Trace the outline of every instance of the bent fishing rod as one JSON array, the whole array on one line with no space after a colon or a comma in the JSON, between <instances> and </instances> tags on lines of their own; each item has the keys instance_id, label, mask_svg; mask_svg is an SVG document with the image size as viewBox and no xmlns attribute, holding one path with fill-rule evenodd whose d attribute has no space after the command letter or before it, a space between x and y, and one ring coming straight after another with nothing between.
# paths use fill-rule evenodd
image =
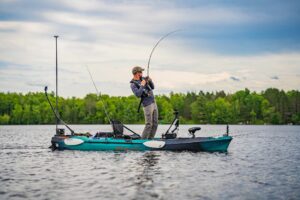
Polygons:
<instances>
[{"instance_id":1,"label":"bent fishing rod","mask_svg":"<svg viewBox=\"0 0 300 200\"><path fill-rule=\"evenodd\" d=\"M177 30L172 31L168 33L161 37L158 41L154 46L151 51L148 61L147 68L147 77L149 77L149 71L151 59L154 51L161 41L170 35L176 32L181 31L181 29L177 29Z\"/></svg>"},{"instance_id":2,"label":"bent fishing rod","mask_svg":"<svg viewBox=\"0 0 300 200\"><path fill-rule=\"evenodd\" d=\"M172 31L166 34L159 39L152 49L148 60L147 69L147 76L143 79L147 80L145 81L148 82L149 78L149 72L151 59L154 52L154 51L161 41L170 35L176 32L181 31L181 29L177 29L177 30ZM138 108L137 112L139 113L141 105L143 101L143 98L141 98ZM151 89L148 84L145 86L150 89L151 91Z\"/></svg>"}]
</instances>

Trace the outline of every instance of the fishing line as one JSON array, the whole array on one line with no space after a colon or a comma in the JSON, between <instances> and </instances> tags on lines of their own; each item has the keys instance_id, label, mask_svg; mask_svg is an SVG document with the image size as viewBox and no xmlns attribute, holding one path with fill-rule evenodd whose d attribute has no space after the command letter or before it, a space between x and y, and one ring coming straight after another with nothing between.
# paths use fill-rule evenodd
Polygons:
<instances>
[{"instance_id":1,"label":"fishing line","mask_svg":"<svg viewBox=\"0 0 300 200\"><path fill-rule=\"evenodd\" d=\"M97 88L91 73L88 67L87 65L86 67L92 81L98 96L100 97L100 100L102 104L105 114L111 124L111 121L108 113L106 107L105 102L103 101L101 93L99 92Z\"/></svg>"}]
</instances>

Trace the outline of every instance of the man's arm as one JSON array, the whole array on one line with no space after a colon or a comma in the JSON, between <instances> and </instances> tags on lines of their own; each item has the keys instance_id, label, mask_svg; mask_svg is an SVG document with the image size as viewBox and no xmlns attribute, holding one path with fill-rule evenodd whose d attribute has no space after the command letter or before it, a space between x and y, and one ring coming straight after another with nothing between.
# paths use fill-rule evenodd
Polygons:
<instances>
[{"instance_id":1,"label":"man's arm","mask_svg":"<svg viewBox=\"0 0 300 200\"><path fill-rule=\"evenodd\" d=\"M149 79L148 83L152 90L154 89L154 84L152 80L153 79Z\"/></svg>"},{"instance_id":2,"label":"man's arm","mask_svg":"<svg viewBox=\"0 0 300 200\"><path fill-rule=\"evenodd\" d=\"M134 83L130 83L132 84L130 85L132 90L135 95L135 96L140 97L142 96L144 88L145 87L141 85L140 89L139 87L138 89L137 87Z\"/></svg>"}]
</instances>

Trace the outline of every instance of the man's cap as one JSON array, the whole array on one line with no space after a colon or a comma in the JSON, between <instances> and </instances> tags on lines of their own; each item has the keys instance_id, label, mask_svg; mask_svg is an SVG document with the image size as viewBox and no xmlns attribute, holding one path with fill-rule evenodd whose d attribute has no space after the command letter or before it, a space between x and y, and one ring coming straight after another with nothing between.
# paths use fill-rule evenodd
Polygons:
<instances>
[{"instance_id":1,"label":"man's cap","mask_svg":"<svg viewBox=\"0 0 300 200\"><path fill-rule=\"evenodd\" d=\"M141 67L137 66L135 66L134 68L133 66L132 73L132 74L136 74L137 72L141 72L145 70Z\"/></svg>"}]
</instances>

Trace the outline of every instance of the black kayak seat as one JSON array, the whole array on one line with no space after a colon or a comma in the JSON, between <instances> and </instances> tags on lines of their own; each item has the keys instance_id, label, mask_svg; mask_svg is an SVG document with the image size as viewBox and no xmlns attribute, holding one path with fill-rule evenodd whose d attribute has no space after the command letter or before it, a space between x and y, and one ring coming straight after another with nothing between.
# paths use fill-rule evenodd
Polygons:
<instances>
[{"instance_id":1,"label":"black kayak seat","mask_svg":"<svg viewBox=\"0 0 300 200\"><path fill-rule=\"evenodd\" d=\"M117 120L111 120L110 119L113 130L113 133L116 138L134 139L139 139L141 138L140 135L139 135L124 125L121 121ZM132 135L124 135L124 128L125 128L131 132L134 134Z\"/></svg>"},{"instance_id":2,"label":"black kayak seat","mask_svg":"<svg viewBox=\"0 0 300 200\"><path fill-rule=\"evenodd\" d=\"M113 132L116 137L121 137L123 136L124 128L122 123L118 120L111 120L111 124L113 129Z\"/></svg>"}]
</instances>

